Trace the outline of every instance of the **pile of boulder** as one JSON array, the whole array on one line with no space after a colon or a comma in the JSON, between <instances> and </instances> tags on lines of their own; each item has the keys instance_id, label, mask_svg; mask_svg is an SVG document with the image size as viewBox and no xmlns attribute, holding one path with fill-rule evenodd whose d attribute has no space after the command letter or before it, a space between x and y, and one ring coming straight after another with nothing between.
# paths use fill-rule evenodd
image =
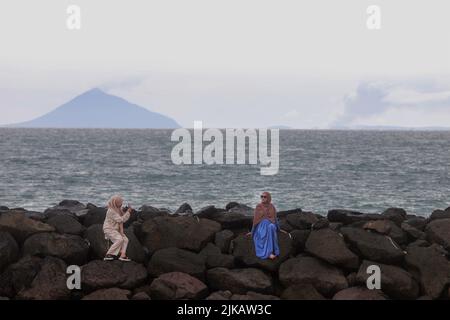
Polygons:
<instances>
[{"instance_id":1,"label":"pile of boulder","mask_svg":"<svg viewBox=\"0 0 450 320\"><path fill-rule=\"evenodd\" d=\"M71 200L64 200L58 205L41 212L0 206L0 299L71 299L96 300L203 299L216 300L331 299L342 300L355 299L372 300L395 299L450 299L450 209L434 211L428 218L407 214L402 208L390 208L379 214L371 214L339 209L329 210L327 217L298 209L278 212L280 226L285 232L278 232L280 255L274 260L262 260L256 257L251 236L247 235L252 226L253 208L234 202L220 208L209 206L195 212L187 202L174 212L150 206L143 206L131 216L125 225L125 232L130 240L127 253L133 262L102 261L109 245L101 229L107 209ZM68 266L79 266L81 288L68 288ZM366 284L371 281L373 265L381 271L379 287L371 287Z\"/></svg>"}]
</instances>

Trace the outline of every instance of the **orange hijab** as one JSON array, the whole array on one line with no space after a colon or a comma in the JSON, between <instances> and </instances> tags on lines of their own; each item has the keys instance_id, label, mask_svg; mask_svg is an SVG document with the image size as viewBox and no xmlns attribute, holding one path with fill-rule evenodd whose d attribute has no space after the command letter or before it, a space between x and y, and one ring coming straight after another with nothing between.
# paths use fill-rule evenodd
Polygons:
<instances>
[{"instance_id":1,"label":"orange hijab","mask_svg":"<svg viewBox=\"0 0 450 320\"><path fill-rule=\"evenodd\" d=\"M272 223L276 223L277 213L276 215L276 210L272 203L271 202L271 196L269 192L264 192L263 195L266 195L270 203L266 204L260 203L256 206L254 213L253 224L254 227L256 225L264 219L269 219Z\"/></svg>"}]
</instances>

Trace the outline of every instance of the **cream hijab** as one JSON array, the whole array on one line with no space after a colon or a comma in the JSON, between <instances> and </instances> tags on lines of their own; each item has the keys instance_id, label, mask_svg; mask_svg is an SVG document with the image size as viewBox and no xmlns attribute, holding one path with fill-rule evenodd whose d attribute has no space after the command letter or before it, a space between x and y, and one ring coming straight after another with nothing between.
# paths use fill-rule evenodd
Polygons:
<instances>
[{"instance_id":1,"label":"cream hijab","mask_svg":"<svg viewBox=\"0 0 450 320\"><path fill-rule=\"evenodd\" d=\"M123 198L122 197L118 195L115 195L111 197L108 202L107 205L108 208L113 210L117 212L118 214L123 215L123 212L121 207L123 202Z\"/></svg>"}]
</instances>

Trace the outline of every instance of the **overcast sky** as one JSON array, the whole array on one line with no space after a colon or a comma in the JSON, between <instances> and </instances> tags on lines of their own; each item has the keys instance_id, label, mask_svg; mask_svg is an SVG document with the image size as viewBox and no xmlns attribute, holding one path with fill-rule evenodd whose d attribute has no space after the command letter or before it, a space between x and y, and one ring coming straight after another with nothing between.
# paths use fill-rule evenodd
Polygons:
<instances>
[{"instance_id":1,"label":"overcast sky","mask_svg":"<svg viewBox=\"0 0 450 320\"><path fill-rule=\"evenodd\" d=\"M203 120L205 127L256 127L272 125L286 125L298 128L328 128L333 126L370 125L427 126L450 126L450 2L446 0L348 0L344 1L258 0L126 0L42 0L38 1L2 0L0 7L0 124L20 122L32 119L43 114L92 87L97 87L155 111L171 116L184 126L192 127L194 120ZM67 6L76 3L81 9L81 30L67 30ZM381 8L381 30L368 30L366 8L374 3Z\"/></svg>"}]
</instances>

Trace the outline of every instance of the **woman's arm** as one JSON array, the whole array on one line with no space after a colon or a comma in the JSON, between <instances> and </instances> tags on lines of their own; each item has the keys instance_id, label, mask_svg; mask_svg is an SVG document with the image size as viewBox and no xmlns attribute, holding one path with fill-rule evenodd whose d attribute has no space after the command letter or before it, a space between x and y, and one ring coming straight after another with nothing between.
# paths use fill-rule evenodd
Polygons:
<instances>
[{"instance_id":1,"label":"woman's arm","mask_svg":"<svg viewBox=\"0 0 450 320\"><path fill-rule=\"evenodd\" d=\"M125 223L130 217L130 213L128 210L122 217L120 214L113 210L109 210L110 214L110 218L117 223L122 224L120 223Z\"/></svg>"}]
</instances>

